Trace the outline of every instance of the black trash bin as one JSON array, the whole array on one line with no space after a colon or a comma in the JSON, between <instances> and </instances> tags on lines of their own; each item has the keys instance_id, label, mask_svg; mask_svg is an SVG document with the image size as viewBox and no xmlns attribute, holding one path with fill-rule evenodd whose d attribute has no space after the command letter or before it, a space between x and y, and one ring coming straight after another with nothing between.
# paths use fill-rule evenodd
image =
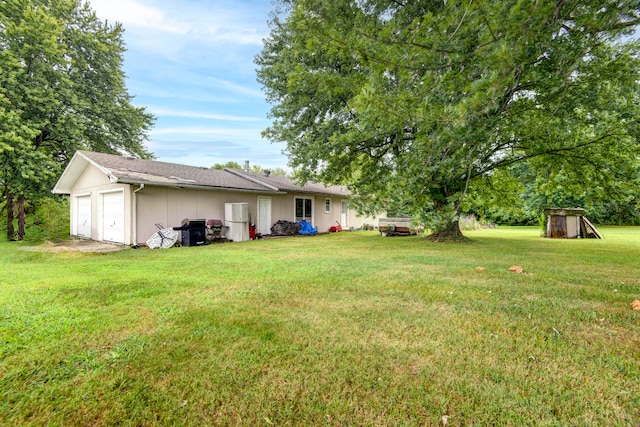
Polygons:
<instances>
[{"instance_id":1,"label":"black trash bin","mask_svg":"<svg viewBox=\"0 0 640 427\"><path fill-rule=\"evenodd\" d=\"M181 232L181 246L193 246L204 245L206 242L206 221L203 219L183 219L180 228Z\"/></svg>"}]
</instances>

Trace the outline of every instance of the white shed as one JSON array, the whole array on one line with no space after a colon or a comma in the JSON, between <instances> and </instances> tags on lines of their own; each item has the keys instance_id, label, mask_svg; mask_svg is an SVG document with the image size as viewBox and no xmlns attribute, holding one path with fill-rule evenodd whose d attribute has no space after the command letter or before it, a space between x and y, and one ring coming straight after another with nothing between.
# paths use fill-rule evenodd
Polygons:
<instances>
[{"instance_id":1,"label":"white shed","mask_svg":"<svg viewBox=\"0 0 640 427\"><path fill-rule=\"evenodd\" d=\"M585 209L581 208L546 208L544 211L547 221L545 237L556 238L595 238L602 239L601 235L595 227L585 216Z\"/></svg>"}]
</instances>

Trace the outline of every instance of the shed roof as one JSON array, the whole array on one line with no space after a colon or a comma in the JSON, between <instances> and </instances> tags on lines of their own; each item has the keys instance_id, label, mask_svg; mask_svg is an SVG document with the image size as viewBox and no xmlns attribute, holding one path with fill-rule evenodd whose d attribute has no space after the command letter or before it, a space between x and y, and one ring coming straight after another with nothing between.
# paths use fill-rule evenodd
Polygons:
<instances>
[{"instance_id":1,"label":"shed roof","mask_svg":"<svg viewBox=\"0 0 640 427\"><path fill-rule=\"evenodd\" d=\"M584 216L586 211L582 208L544 208L544 215L567 216Z\"/></svg>"},{"instance_id":2,"label":"shed roof","mask_svg":"<svg viewBox=\"0 0 640 427\"><path fill-rule=\"evenodd\" d=\"M105 174L112 183L141 184L183 188L194 188L214 190L230 190L266 193L280 193L295 192L339 196L348 196L348 191L343 187L326 187L320 184L310 183L304 186L297 186L289 178L275 175L266 176L232 169L217 170L204 167L196 167L116 155L86 151L77 151L51 192L58 194L70 194L75 183L87 166L92 165Z\"/></svg>"}]
</instances>

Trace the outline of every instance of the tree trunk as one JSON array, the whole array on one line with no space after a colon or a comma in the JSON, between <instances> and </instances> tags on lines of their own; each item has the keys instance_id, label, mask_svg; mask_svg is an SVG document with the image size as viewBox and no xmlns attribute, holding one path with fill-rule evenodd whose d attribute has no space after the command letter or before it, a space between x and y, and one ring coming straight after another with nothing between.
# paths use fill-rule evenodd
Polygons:
<instances>
[{"instance_id":1,"label":"tree trunk","mask_svg":"<svg viewBox=\"0 0 640 427\"><path fill-rule=\"evenodd\" d=\"M6 197L7 222L7 239L10 241L15 240L14 217L14 197L13 193L12 193L7 190Z\"/></svg>"},{"instance_id":2,"label":"tree trunk","mask_svg":"<svg viewBox=\"0 0 640 427\"><path fill-rule=\"evenodd\" d=\"M462 233L460 229L458 220L454 220L447 223L448 224L443 224L443 227L439 228L427 237L427 239L436 242L457 242L468 241L469 239L465 237Z\"/></svg>"},{"instance_id":3,"label":"tree trunk","mask_svg":"<svg viewBox=\"0 0 640 427\"><path fill-rule=\"evenodd\" d=\"M442 188L442 194L434 200L434 205L436 212L436 220L433 225L433 232L426 239L436 242L461 242L470 240L462 234L459 225L459 219L460 208L459 203L451 203L447 202L447 190Z\"/></svg>"},{"instance_id":4,"label":"tree trunk","mask_svg":"<svg viewBox=\"0 0 640 427\"><path fill-rule=\"evenodd\" d=\"M25 198L23 194L18 197L18 231L17 236L20 241L24 240L25 230Z\"/></svg>"}]
</instances>

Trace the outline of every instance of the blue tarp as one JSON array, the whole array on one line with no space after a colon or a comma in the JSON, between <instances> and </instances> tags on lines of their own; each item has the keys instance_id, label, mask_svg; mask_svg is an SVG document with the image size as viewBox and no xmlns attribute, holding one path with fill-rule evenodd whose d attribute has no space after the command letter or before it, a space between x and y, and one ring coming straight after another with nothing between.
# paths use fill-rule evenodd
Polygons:
<instances>
[{"instance_id":1,"label":"blue tarp","mask_svg":"<svg viewBox=\"0 0 640 427\"><path fill-rule=\"evenodd\" d=\"M301 227L299 231L298 232L299 234L308 235L312 235L317 234L317 228L314 228L309 222L305 221L300 221L302 222L298 222L298 223Z\"/></svg>"}]
</instances>

